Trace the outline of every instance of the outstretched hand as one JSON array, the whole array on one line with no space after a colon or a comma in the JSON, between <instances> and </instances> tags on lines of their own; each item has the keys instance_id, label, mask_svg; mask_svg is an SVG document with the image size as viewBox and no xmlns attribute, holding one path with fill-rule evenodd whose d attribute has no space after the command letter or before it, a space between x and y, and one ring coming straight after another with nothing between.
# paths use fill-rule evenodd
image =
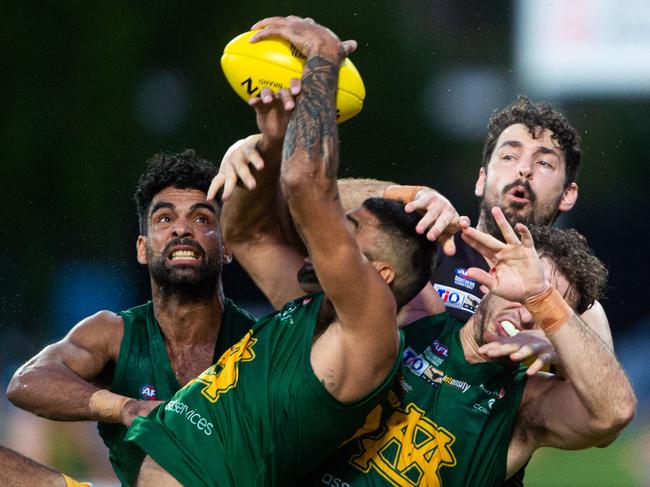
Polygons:
<instances>
[{"instance_id":1,"label":"outstretched hand","mask_svg":"<svg viewBox=\"0 0 650 487\"><path fill-rule=\"evenodd\" d=\"M219 167L218 173L212 180L206 197L208 201L215 198L219 190L223 187L224 189L221 199L226 200L231 196L239 179L247 189L252 190L256 187L256 181L250 169L249 165L253 165L257 171L261 171L264 166L264 161L256 148L257 142L261 139L261 134L255 134L235 142L226 152Z\"/></svg>"},{"instance_id":2,"label":"outstretched hand","mask_svg":"<svg viewBox=\"0 0 650 487\"><path fill-rule=\"evenodd\" d=\"M416 232L423 234L426 232L427 239L431 241L437 241L442 247L445 254L450 256L455 254L456 250L453 235L458 231L469 226L470 222L468 217L465 216L461 217L448 199L434 189L425 187L418 192L414 200L405 205L405 210L407 213L416 212L423 214L421 219L416 226Z\"/></svg>"},{"instance_id":3,"label":"outstretched hand","mask_svg":"<svg viewBox=\"0 0 650 487\"><path fill-rule=\"evenodd\" d=\"M332 31L318 24L312 18L302 18L294 15L286 17L272 17L261 20L252 26L251 30L262 29L250 38L250 42L257 42L272 36L280 36L292 43L302 54L308 58L317 55L322 56L337 64L350 54L356 50L357 44L354 40L341 41Z\"/></svg>"},{"instance_id":4,"label":"outstretched hand","mask_svg":"<svg viewBox=\"0 0 650 487\"><path fill-rule=\"evenodd\" d=\"M257 124L261 134L252 135L236 142L227 150L220 164L218 174L213 178L207 194L207 200L214 199L220 189L224 188L222 200L229 199L236 186L238 180L249 190L255 189L257 183L250 166L260 172L264 167L264 160L257 149L257 144L261 141L267 151L280 153L284 137L291 113L295 106L294 97L300 93L301 83L299 79L293 77L289 90L283 89L276 93L268 88L263 88L258 97L254 97L249 100L249 105L255 108Z\"/></svg>"},{"instance_id":5,"label":"outstretched hand","mask_svg":"<svg viewBox=\"0 0 650 487\"><path fill-rule=\"evenodd\" d=\"M474 279L497 295L510 301L523 302L528 298L539 294L546 290L550 284L546 281L542 264L536 252L531 234L524 224L518 223L516 229L520 236L521 241L509 223L500 208L493 207L492 214L503 235L505 243L500 241L493 237L474 228L467 228L462 231L463 240L495 265L489 273L474 267L467 270L468 277Z\"/></svg>"},{"instance_id":6,"label":"outstretched hand","mask_svg":"<svg viewBox=\"0 0 650 487\"><path fill-rule=\"evenodd\" d=\"M531 376L542 370L545 365L559 363L559 358L553 346L542 330L521 330L515 336L504 337L489 331L484 332L484 337L488 343L480 347L478 351L482 355L491 360L497 359L503 357L507 357L514 362L522 362L534 357L527 370L527 375Z\"/></svg>"}]
</instances>

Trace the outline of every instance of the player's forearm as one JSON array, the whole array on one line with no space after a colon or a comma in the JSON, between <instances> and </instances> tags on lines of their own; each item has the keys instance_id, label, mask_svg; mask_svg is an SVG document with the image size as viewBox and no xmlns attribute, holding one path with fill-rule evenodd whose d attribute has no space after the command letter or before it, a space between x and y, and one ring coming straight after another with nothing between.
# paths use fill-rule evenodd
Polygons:
<instances>
[{"instance_id":1,"label":"player's forearm","mask_svg":"<svg viewBox=\"0 0 650 487\"><path fill-rule=\"evenodd\" d=\"M15 374L10 383L7 393L8 399L16 406L48 419L64 421L105 421L109 419L96 408L91 407L91 397L100 389L73 372L62 364L51 362L23 367Z\"/></svg>"},{"instance_id":2,"label":"player's forearm","mask_svg":"<svg viewBox=\"0 0 650 487\"><path fill-rule=\"evenodd\" d=\"M306 62L302 82L302 91L290 120L285 138L282 157L281 178L282 188L295 222L299 224L308 223L323 202L338 199L336 180L338 168L338 132L336 122L336 89L338 77L338 63L319 56L313 56Z\"/></svg>"},{"instance_id":3,"label":"player's forearm","mask_svg":"<svg viewBox=\"0 0 650 487\"><path fill-rule=\"evenodd\" d=\"M66 487L66 481L61 473L60 473L4 447L0 446L0 474L0 485L11 486L24 486L28 485L34 487L44 486L53 487Z\"/></svg>"},{"instance_id":4,"label":"player's forearm","mask_svg":"<svg viewBox=\"0 0 650 487\"><path fill-rule=\"evenodd\" d=\"M633 419L636 406L636 399L630 383L617 359L598 336L574 313L566 323L548 336L557 352L566 377L571 383L580 401L589 412L593 427L599 435L610 436L619 431Z\"/></svg>"},{"instance_id":5,"label":"player's forearm","mask_svg":"<svg viewBox=\"0 0 650 487\"><path fill-rule=\"evenodd\" d=\"M282 144L270 140L263 135L258 138L256 145L257 150L264 161L264 168L260 171L251 169L256 181L255 189L249 190L241 184L237 185L229 199L224 202L221 219L222 231L226 241L233 244L244 242L248 242L277 225L283 216L281 205L279 205L279 179Z\"/></svg>"}]
</instances>

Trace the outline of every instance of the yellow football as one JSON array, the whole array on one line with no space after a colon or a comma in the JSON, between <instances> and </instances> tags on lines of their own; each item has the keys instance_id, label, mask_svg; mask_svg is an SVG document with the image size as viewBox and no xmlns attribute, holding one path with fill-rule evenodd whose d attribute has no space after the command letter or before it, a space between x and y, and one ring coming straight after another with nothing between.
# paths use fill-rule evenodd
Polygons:
<instances>
[{"instance_id":1,"label":"yellow football","mask_svg":"<svg viewBox=\"0 0 650 487\"><path fill-rule=\"evenodd\" d=\"M252 97L257 96L262 88L267 87L276 92L283 88L289 88L291 78L301 78L305 58L296 48L287 41L278 37L250 44L249 39L256 31L250 31L236 37L226 45L221 61L221 65L228 82L239 96L246 102ZM337 95L337 122L342 122L361 112L365 95L365 87L358 71L351 61L346 58L340 65Z\"/></svg>"}]
</instances>

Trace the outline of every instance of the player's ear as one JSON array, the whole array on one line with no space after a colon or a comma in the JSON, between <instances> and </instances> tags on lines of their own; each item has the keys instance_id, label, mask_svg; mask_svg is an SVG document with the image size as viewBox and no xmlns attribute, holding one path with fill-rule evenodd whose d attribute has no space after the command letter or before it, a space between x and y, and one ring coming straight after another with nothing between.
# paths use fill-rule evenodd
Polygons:
<instances>
[{"instance_id":1,"label":"player's ear","mask_svg":"<svg viewBox=\"0 0 650 487\"><path fill-rule=\"evenodd\" d=\"M478 197L483 197L484 193L485 184L486 176L486 172L483 166L482 166L479 171L479 175L475 184L475 195Z\"/></svg>"},{"instance_id":2,"label":"player's ear","mask_svg":"<svg viewBox=\"0 0 650 487\"><path fill-rule=\"evenodd\" d=\"M578 196L578 185L574 182L567 187L561 197L558 209L563 212L571 210L575 204L577 200Z\"/></svg>"},{"instance_id":3,"label":"player's ear","mask_svg":"<svg viewBox=\"0 0 650 487\"><path fill-rule=\"evenodd\" d=\"M146 265L148 262L147 258L146 245L146 241L147 237L143 235L139 235L136 244L137 255L137 259L140 264Z\"/></svg>"},{"instance_id":4,"label":"player's ear","mask_svg":"<svg viewBox=\"0 0 650 487\"><path fill-rule=\"evenodd\" d=\"M223 264L227 264L231 263L233 259L233 255L227 243L223 243L223 249L222 260Z\"/></svg>"},{"instance_id":5,"label":"player's ear","mask_svg":"<svg viewBox=\"0 0 650 487\"><path fill-rule=\"evenodd\" d=\"M372 264L377 270L380 274L382 278L386 283L390 285L394 281L395 277L395 272L391 265L387 263L379 261L372 261Z\"/></svg>"}]
</instances>

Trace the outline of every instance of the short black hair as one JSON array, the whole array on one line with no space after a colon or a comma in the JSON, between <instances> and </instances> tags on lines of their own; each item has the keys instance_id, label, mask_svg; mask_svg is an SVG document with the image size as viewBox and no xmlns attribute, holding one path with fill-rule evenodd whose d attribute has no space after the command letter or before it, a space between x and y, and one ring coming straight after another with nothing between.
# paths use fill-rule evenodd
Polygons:
<instances>
[{"instance_id":1,"label":"short black hair","mask_svg":"<svg viewBox=\"0 0 650 487\"><path fill-rule=\"evenodd\" d=\"M210 162L197 156L193 149L186 149L179 153L158 153L148 160L146 169L140 177L134 196L139 220L139 230L141 235L147 235L148 210L154 196L165 188L170 187L182 189L197 189L207 194L211 182L218 169Z\"/></svg>"},{"instance_id":2,"label":"short black hair","mask_svg":"<svg viewBox=\"0 0 650 487\"><path fill-rule=\"evenodd\" d=\"M483 167L488 171L488 164L495 147L496 141L503 131L510 126L519 123L525 125L533 137L538 137L545 128L552 132L552 138L556 140L564 152L566 164L565 189L571 183L576 181L581 157L580 138L576 131L562 113L556 110L548 102L532 102L526 95L519 95L516 101L502 110L494 112L488 123L488 135L483 147Z\"/></svg>"},{"instance_id":3,"label":"short black hair","mask_svg":"<svg viewBox=\"0 0 650 487\"><path fill-rule=\"evenodd\" d=\"M589 246L586 238L574 229L560 229L548 226L534 225L529 227L539 257L548 257L553 263L555 267L568 281L572 295L576 301L575 309L578 314L582 314L593 305L596 300L602 299L607 283L608 272L605 266L593 253Z\"/></svg>"},{"instance_id":4,"label":"short black hair","mask_svg":"<svg viewBox=\"0 0 650 487\"><path fill-rule=\"evenodd\" d=\"M364 201L362 206L374 215L380 222L380 229L387 238L378 243L373 260L384 260L394 265L396 274L392 287L398 307L405 305L419 293L430 278L431 272L431 266L435 244L427 239L425 235L419 234L414 230L421 217L416 213L407 213L404 209L404 203L396 200L381 198L369 198Z\"/></svg>"}]
</instances>

